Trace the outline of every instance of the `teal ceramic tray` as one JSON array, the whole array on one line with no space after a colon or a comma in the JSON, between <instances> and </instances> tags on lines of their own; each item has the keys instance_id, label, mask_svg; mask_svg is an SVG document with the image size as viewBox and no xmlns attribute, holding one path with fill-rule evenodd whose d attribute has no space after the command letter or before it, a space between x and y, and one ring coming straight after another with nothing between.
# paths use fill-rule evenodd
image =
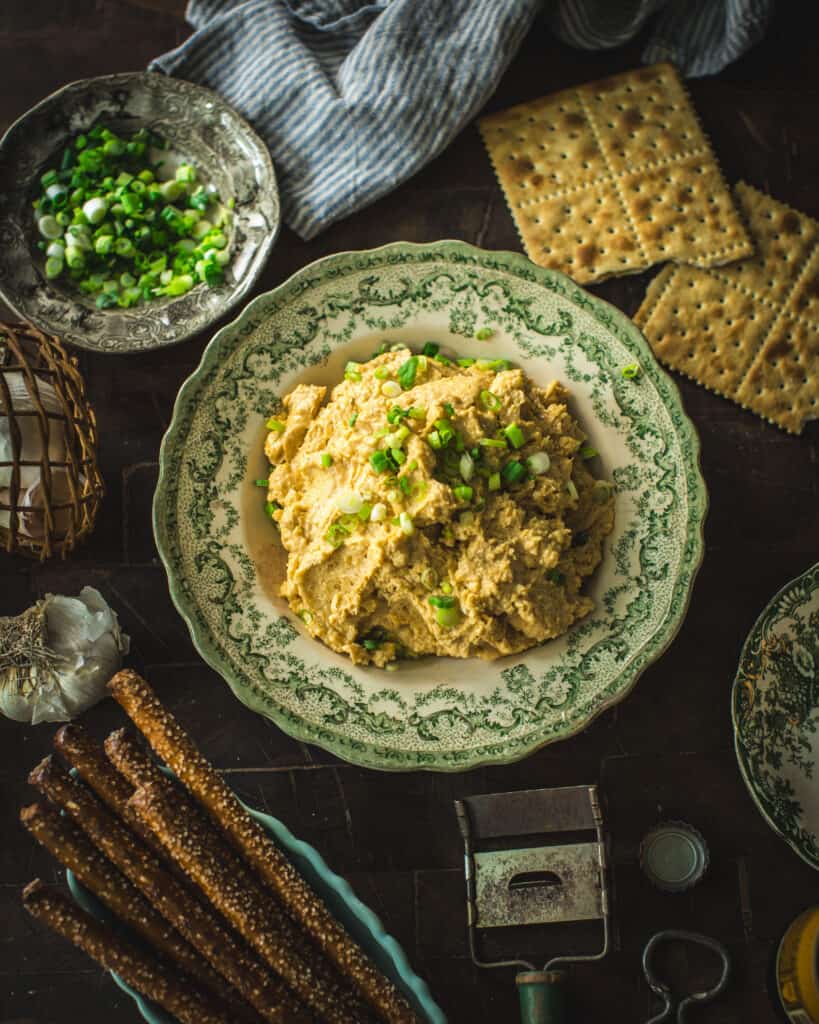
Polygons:
<instances>
[{"instance_id":1,"label":"teal ceramic tray","mask_svg":"<svg viewBox=\"0 0 819 1024\"><path fill-rule=\"evenodd\" d=\"M395 982L424 1021L434 1024L446 1024L446 1017L434 1000L425 981L415 974L403 950L396 940L386 932L379 918L359 899L346 881L330 869L319 853L311 846L295 837L283 823L276 818L247 807L248 811L267 831L330 909L386 976ZM176 1020L153 1003L143 997L112 971L114 982L134 999L144 1019L151 1024L177 1024ZM95 897L79 883L70 870L66 875L71 894L79 905L98 920L111 921L112 916Z\"/></svg>"}]
</instances>

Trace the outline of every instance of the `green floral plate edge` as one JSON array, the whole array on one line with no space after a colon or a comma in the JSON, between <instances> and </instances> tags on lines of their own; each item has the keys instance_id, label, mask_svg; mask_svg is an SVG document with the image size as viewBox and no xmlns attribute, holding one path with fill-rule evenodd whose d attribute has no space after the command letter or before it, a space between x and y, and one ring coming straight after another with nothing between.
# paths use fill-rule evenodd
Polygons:
<instances>
[{"instance_id":1,"label":"green floral plate edge","mask_svg":"<svg viewBox=\"0 0 819 1024\"><path fill-rule=\"evenodd\" d=\"M666 651L680 630L690 603L694 582L704 556L704 525L708 507L708 494L700 463L700 444L696 429L684 410L678 386L660 366L641 332L619 308L589 293L559 271L539 267L520 254L503 250L484 250L456 239L428 243L394 242L367 250L352 250L325 256L303 267L273 289L254 298L235 320L219 329L204 350L199 365L179 389L170 422L159 449L159 474L153 502L153 529L158 552L168 578L169 591L175 607L187 625L194 646L207 664L223 677L237 698L251 710L268 718L292 738L317 745L348 762L364 767L390 771L418 770L452 772L513 763L558 740L568 739L589 726L599 715L626 698L643 672ZM253 318L257 309L279 292L296 288L299 282L343 262L381 253L388 259L407 250L445 254L454 251L466 259L504 261L515 275L562 292L569 300L592 314L608 331L620 326L620 339L643 365L651 365L655 380L664 390L667 407L673 416L683 450L689 454L685 461L686 478L691 488L683 558L666 620L627 669L631 677L583 720L558 735L546 735L541 742L522 742L484 756L479 753L453 761L444 759L436 760L424 751L424 759L409 763L413 751L404 751L405 764L396 764L393 750L370 743L345 743L344 737L320 735L312 725L272 711L236 680L209 632L199 628L186 606L184 581L175 578L166 520L162 515L172 470L167 457L184 407L209 372L215 372L223 346Z\"/></svg>"},{"instance_id":2,"label":"green floral plate edge","mask_svg":"<svg viewBox=\"0 0 819 1024\"><path fill-rule=\"evenodd\" d=\"M745 680L750 674L749 668L757 659L758 648L766 626L790 591L805 585L815 591L819 586L819 562L803 573L783 585L767 604L756 620L746 639L741 652L731 694L731 712L736 756L741 775L752 798L764 820L802 859L812 867L819 870L819 850L815 838L811 839L798 824L798 816L791 816L789 820L777 820L778 814L767 799L763 788L756 778L749 747L743 732L749 709ZM814 682L815 691L819 696L819 683Z\"/></svg>"},{"instance_id":3,"label":"green floral plate edge","mask_svg":"<svg viewBox=\"0 0 819 1024\"><path fill-rule=\"evenodd\" d=\"M332 912L383 972L395 983L428 1024L446 1024L446 1017L435 1001L425 981L415 973L402 947L385 929L377 915L359 899L347 881L333 871L315 848L294 836L283 822L270 815L244 805L252 817L256 819L286 853L300 872L326 903ZM99 900L82 885L70 870L66 870L66 879L73 898L87 913L106 923L116 921ZM116 984L135 1001L144 1019L151 1024L175 1024L175 1019L134 989L115 972L110 972ZM169 776L174 777L169 770L163 769Z\"/></svg>"}]
</instances>

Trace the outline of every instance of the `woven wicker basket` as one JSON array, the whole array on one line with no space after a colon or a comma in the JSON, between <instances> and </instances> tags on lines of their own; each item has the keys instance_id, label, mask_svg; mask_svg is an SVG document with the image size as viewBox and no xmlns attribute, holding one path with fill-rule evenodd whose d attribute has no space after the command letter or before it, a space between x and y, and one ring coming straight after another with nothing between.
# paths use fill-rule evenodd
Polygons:
<instances>
[{"instance_id":1,"label":"woven wicker basket","mask_svg":"<svg viewBox=\"0 0 819 1024\"><path fill-rule=\"evenodd\" d=\"M94 413L86 400L83 381L74 358L69 356L58 340L28 325L0 323L0 516L0 541L8 552L18 552L43 560L57 554L65 557L93 528L104 488L97 464L97 439Z\"/></svg>"}]
</instances>

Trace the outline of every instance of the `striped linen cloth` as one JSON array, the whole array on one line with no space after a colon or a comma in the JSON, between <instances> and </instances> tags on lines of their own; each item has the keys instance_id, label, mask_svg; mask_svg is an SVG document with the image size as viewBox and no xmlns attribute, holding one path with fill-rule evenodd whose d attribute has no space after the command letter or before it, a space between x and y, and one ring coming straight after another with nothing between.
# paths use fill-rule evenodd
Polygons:
<instances>
[{"instance_id":1,"label":"striped linen cloth","mask_svg":"<svg viewBox=\"0 0 819 1024\"><path fill-rule=\"evenodd\" d=\"M575 47L590 50L614 48L630 40L655 15L642 58L648 64L664 61L672 61L686 77L695 77L717 73L761 39L774 10L774 0L635 0L560 0L547 6L547 16L551 26L560 39Z\"/></svg>"},{"instance_id":2,"label":"striped linen cloth","mask_svg":"<svg viewBox=\"0 0 819 1024\"><path fill-rule=\"evenodd\" d=\"M542 9L555 32L566 43L585 49L613 48L627 41L653 16L654 20L644 61L672 60L688 76L715 73L762 37L773 7L772 0L371 0L191 0L185 15L196 31L178 48L153 61L150 69L183 77L216 90L252 123L272 152L280 184L284 219L302 238L309 239L334 222L363 207L395 188L441 151L484 104L521 43L537 11Z\"/></svg>"},{"instance_id":3,"label":"striped linen cloth","mask_svg":"<svg viewBox=\"0 0 819 1024\"><path fill-rule=\"evenodd\" d=\"M540 0L286 0L191 0L186 16L196 31L178 48L152 62L151 69L173 74L215 89L251 122L271 150L280 184L283 218L305 240L395 188L433 158L482 107L524 38Z\"/></svg>"}]
</instances>

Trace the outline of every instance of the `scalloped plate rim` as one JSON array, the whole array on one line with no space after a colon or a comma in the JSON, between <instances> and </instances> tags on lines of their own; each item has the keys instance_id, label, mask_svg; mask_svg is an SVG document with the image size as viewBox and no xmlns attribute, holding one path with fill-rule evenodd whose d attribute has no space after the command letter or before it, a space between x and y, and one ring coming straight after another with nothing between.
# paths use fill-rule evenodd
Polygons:
<instances>
[{"instance_id":1,"label":"scalloped plate rim","mask_svg":"<svg viewBox=\"0 0 819 1024\"><path fill-rule=\"evenodd\" d=\"M792 839L783 832L770 816L756 790L756 784L749 773L741 747L740 727L737 717L737 698L743 666L752 641L769 614L773 605L789 590L805 577L819 569L819 561L782 585L768 601L754 622L743 643L731 691L731 716L735 754L739 770L748 792L763 819L777 836L789 846L806 864L819 871L819 862L806 855Z\"/></svg>"},{"instance_id":2,"label":"scalloped plate rim","mask_svg":"<svg viewBox=\"0 0 819 1024\"><path fill-rule=\"evenodd\" d=\"M186 79L176 79L161 72L139 70L113 73L72 80L52 91L17 117L0 136L0 154L13 133L22 127L26 120L33 114L72 90L95 83L101 83L140 79L152 75L174 83L181 82L186 87L214 97L221 107L227 108L257 142L269 178L268 185L273 194L277 214L271 233L258 248L257 265L254 271L245 277L231 294L224 306L208 323L192 328L183 328L170 339L157 344L125 348L109 349L86 343L80 334L72 333L70 338L60 338L73 346L104 355L137 355L170 347L188 340L205 331L216 321L233 312L253 287L264 270L281 230L282 218L277 176L269 149L247 119L214 90ZM17 317L30 322L46 333L56 333L51 325L37 322L31 317L22 312L0 278L0 297Z\"/></svg>"},{"instance_id":3,"label":"scalloped plate rim","mask_svg":"<svg viewBox=\"0 0 819 1024\"><path fill-rule=\"evenodd\" d=\"M588 291L560 271L539 267L522 254L507 250L487 250L458 239L440 239L433 242L396 241L363 250L346 250L328 255L304 265L272 289L255 297L234 320L220 328L205 348L196 368L183 383L176 397L170 422L160 444L158 477L152 505L153 530L159 556L167 575L169 591L173 604L187 625L194 647L207 664L226 682L236 697L249 709L272 721L290 738L318 746L353 765L389 772L414 770L452 773L515 763L553 743L571 738L590 726L600 715L627 697L643 673L663 655L678 634L686 618L696 579L705 555L704 528L709 506L709 496L701 465L701 445L695 425L685 411L678 385L659 363L639 329L622 310ZM222 673L217 652L211 655L208 650L209 637L202 635L185 608L181 581L175 578L165 544L161 510L168 479L168 453L177 418L190 392L194 391L207 364L217 361L221 346L230 335L241 328L265 300L303 275L333 261L360 255L387 252L393 249L445 249L450 247L501 258L534 273L539 282L551 278L563 281L582 292L595 305L611 311L624 326L643 358L652 361L665 379L670 395L680 412L682 429L690 440L699 491L690 500L701 505L690 568L690 580L675 623L666 627L672 608L657 631L666 628L667 632L654 648L650 660L635 670L630 681L576 725L558 736L547 736L540 742L517 747L507 753L471 757L458 763L385 764L382 754L390 752L368 740L365 749L339 749L339 737L333 737L333 743L315 738L313 727L268 712L228 674ZM404 750L401 757L407 761L414 753L423 753L426 758L438 756L425 751Z\"/></svg>"}]
</instances>

